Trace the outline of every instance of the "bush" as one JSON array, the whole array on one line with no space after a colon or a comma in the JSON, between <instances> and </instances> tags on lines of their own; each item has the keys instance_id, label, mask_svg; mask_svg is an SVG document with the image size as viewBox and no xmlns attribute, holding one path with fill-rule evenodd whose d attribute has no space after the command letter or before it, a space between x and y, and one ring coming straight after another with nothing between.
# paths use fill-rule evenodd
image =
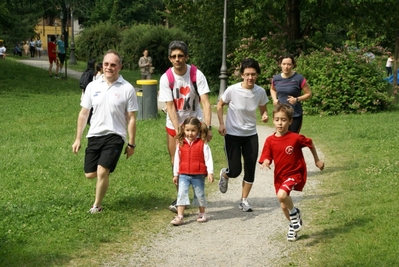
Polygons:
<instances>
[{"instance_id":1,"label":"bush","mask_svg":"<svg viewBox=\"0 0 399 267\"><path fill-rule=\"evenodd\" d=\"M188 43L190 37L185 33L180 30L174 28L170 29L163 26L137 25L123 31L122 36L122 42L120 46L124 56L124 67L133 70L138 70L138 63L139 59L143 54L144 49L148 49L151 57L153 61L153 65L156 73L164 73L171 65L168 58L168 47L170 42L174 40L181 40Z\"/></svg>"},{"instance_id":2,"label":"bush","mask_svg":"<svg viewBox=\"0 0 399 267\"><path fill-rule=\"evenodd\" d=\"M378 112L391 109L393 102L393 86L383 80L381 68L375 61L367 63L364 49L357 51L349 52L347 48L343 51L336 51L326 48L307 54L303 53L298 49L292 54L298 54L296 71L304 76L310 85L313 97L303 103L304 112L308 114L319 114L330 115L350 113ZM289 52L284 48L287 44L284 40L284 35L271 35L258 40L251 38L243 39L239 48L227 58L233 67L230 71L231 75L229 79L231 84L242 80L239 71L240 61L248 56L258 60L262 70L258 78L257 83L268 91L273 76L280 72L276 59ZM367 51L381 51L378 47L374 49L368 47Z\"/></svg>"},{"instance_id":3,"label":"bush","mask_svg":"<svg viewBox=\"0 0 399 267\"><path fill-rule=\"evenodd\" d=\"M102 23L102 22L92 27L86 28L77 36L76 45L76 50L75 54L78 60L81 60L86 62L90 59L96 59L97 62L101 62L103 58L105 52L110 49L114 49L121 53L122 51L119 50L121 41L122 40L119 27L110 23Z\"/></svg>"},{"instance_id":4,"label":"bush","mask_svg":"<svg viewBox=\"0 0 399 267\"><path fill-rule=\"evenodd\" d=\"M393 86L383 80L383 76L380 67L374 62L367 63L362 51L356 52L339 51L337 52L330 49L325 49L322 51L317 51L313 52L308 55L301 55L297 61L297 71L306 77L313 93L313 97L309 100L303 103L304 111L309 114L320 114L331 115L351 113L380 112L392 108L393 100Z\"/></svg>"}]
</instances>

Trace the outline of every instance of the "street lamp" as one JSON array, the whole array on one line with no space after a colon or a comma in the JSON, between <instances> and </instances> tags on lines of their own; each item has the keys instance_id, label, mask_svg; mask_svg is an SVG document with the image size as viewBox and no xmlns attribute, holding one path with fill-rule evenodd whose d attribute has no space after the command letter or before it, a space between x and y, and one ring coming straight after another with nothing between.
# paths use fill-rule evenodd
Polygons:
<instances>
[{"instance_id":1,"label":"street lamp","mask_svg":"<svg viewBox=\"0 0 399 267\"><path fill-rule=\"evenodd\" d=\"M72 31L71 35L70 52L70 59L69 63L73 65L76 65L77 63L75 55L75 51L74 34L74 22L73 11L73 7L70 8L71 16L71 31Z\"/></svg>"},{"instance_id":2,"label":"street lamp","mask_svg":"<svg viewBox=\"0 0 399 267\"><path fill-rule=\"evenodd\" d=\"M55 34L54 34L56 37L57 33L57 25L58 25L57 21L54 22L55 30Z\"/></svg>"},{"instance_id":3,"label":"street lamp","mask_svg":"<svg viewBox=\"0 0 399 267\"><path fill-rule=\"evenodd\" d=\"M222 74L218 77L220 78L220 84L218 100L219 98L220 100L227 86L227 78L228 78L227 74L226 55L226 43L227 35L226 31L227 9L227 0L224 0L224 9L223 28L223 38L222 57L222 65L220 70L220 74Z\"/></svg>"}]
</instances>

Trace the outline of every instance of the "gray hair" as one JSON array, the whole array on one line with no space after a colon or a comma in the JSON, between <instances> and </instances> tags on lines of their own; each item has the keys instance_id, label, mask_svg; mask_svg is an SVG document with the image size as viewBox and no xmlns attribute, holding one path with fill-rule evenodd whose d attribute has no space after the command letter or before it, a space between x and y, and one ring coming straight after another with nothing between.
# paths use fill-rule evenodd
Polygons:
<instances>
[{"instance_id":1,"label":"gray hair","mask_svg":"<svg viewBox=\"0 0 399 267\"><path fill-rule=\"evenodd\" d=\"M176 49L178 49L182 51L185 55L186 57L188 54L188 48L185 42L181 41L180 41L174 40L176 41L172 41L169 45L168 54L170 56L172 51Z\"/></svg>"}]
</instances>

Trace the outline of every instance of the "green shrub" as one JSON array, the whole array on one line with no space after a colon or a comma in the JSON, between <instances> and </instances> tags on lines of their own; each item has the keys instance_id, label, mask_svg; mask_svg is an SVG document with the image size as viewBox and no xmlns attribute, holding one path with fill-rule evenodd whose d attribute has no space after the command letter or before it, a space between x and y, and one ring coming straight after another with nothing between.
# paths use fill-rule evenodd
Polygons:
<instances>
[{"instance_id":1,"label":"green shrub","mask_svg":"<svg viewBox=\"0 0 399 267\"><path fill-rule=\"evenodd\" d=\"M306 113L311 114L330 115L354 113L377 112L391 109L393 101L393 91L392 85L384 81L380 66L374 61L367 63L362 51L354 52L341 51L337 52L327 48L322 51L316 51L306 55L301 55L297 60L297 71L306 77L313 93L313 97L309 100L304 102L303 106Z\"/></svg>"},{"instance_id":2,"label":"green shrub","mask_svg":"<svg viewBox=\"0 0 399 267\"><path fill-rule=\"evenodd\" d=\"M82 60L86 62L90 59L95 59L99 62L101 62L104 54L107 50L111 49L115 49L122 54L120 50L120 44L122 39L119 27L115 25L108 22L106 23L101 22L96 25L92 27L86 28L77 36L76 45L76 50L75 54L78 60Z\"/></svg>"},{"instance_id":3,"label":"green shrub","mask_svg":"<svg viewBox=\"0 0 399 267\"><path fill-rule=\"evenodd\" d=\"M152 58L156 73L161 73L165 72L167 68L171 66L171 64L168 59L168 47L170 42L174 40L182 40L188 43L190 39L188 35L180 30L175 28L170 29L163 26L139 25L135 25L128 29L125 29L122 33L122 41L120 46L124 56L124 67L133 70L138 70L138 63L139 59L143 54L144 49L149 49L149 54Z\"/></svg>"}]
</instances>

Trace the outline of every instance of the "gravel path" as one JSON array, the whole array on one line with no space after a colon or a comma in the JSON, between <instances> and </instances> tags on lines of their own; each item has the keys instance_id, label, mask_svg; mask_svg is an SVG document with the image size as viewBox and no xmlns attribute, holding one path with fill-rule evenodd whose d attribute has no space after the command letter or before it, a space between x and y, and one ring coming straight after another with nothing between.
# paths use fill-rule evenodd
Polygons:
<instances>
[{"instance_id":1,"label":"gravel path","mask_svg":"<svg viewBox=\"0 0 399 267\"><path fill-rule=\"evenodd\" d=\"M230 179L228 190L224 195L217 190L208 196L207 214L210 220L204 224L196 222L197 208L188 208L185 213L185 224L181 226L174 226L165 221L165 230L148 240L151 242L139 248L136 253L119 257L115 262L111 262L103 266L160 266L164 267L211 266L249 266L253 267L262 266L280 266L282 257L288 256L291 251L298 247L285 239L288 228L288 223L282 213L275 195L273 183L273 170L261 170L257 163L255 182L249 196L249 203L254 207L254 212L242 212L238 208L241 192L242 175L234 179ZM312 180L312 172L319 171L314 163L312 155L309 149L305 148L304 153L308 168L308 182L304 189L314 188L317 182ZM265 139L275 130L267 126L258 126L259 143L262 150ZM295 191L291 195L296 205L300 206L299 202L304 193ZM214 186L217 186L219 170L215 170L215 179ZM214 113L212 120L215 127L218 121ZM319 157L323 159L322 153L318 151ZM173 219L172 212L169 219Z\"/></svg>"}]
</instances>

